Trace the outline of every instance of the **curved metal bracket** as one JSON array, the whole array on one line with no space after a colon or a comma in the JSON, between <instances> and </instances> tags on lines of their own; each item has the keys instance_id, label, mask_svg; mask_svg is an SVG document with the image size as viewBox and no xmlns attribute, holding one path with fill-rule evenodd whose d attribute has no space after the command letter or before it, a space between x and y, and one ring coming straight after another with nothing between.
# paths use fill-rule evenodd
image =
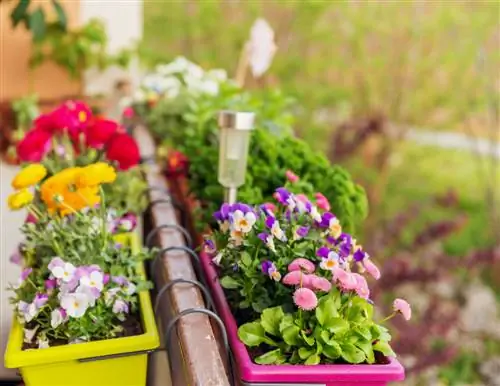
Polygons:
<instances>
[{"instance_id":1,"label":"curved metal bracket","mask_svg":"<svg viewBox=\"0 0 500 386\"><path fill-rule=\"evenodd\" d=\"M199 281L188 279L179 278L168 282L158 291L157 296L155 302L154 310L154 314L157 315L158 313L158 309L160 305L160 301L164 293L165 293L176 284L182 284L182 283L195 285L203 294L207 305L210 310L214 310L214 306L213 301L209 292L205 286L201 283Z\"/></svg>"},{"instance_id":2,"label":"curved metal bracket","mask_svg":"<svg viewBox=\"0 0 500 386\"><path fill-rule=\"evenodd\" d=\"M227 363L230 377L229 382L232 385L234 385L235 379L234 375L232 357L231 352L228 341L227 332L223 323L219 316L214 312L204 308L191 308L185 310L181 312L172 319L167 326L164 333L165 345L167 349L170 347L171 333L173 329L181 318L187 315L197 313L201 313L206 315L217 323L218 326L223 339L224 348L225 348L227 356ZM171 363L169 360L169 364L171 368ZM172 371L172 368L169 369Z\"/></svg>"},{"instance_id":3,"label":"curved metal bracket","mask_svg":"<svg viewBox=\"0 0 500 386\"><path fill-rule=\"evenodd\" d=\"M176 250L187 252L196 262L198 267L200 266L200 262L199 257L192 249L186 246L172 246L170 247L166 247L158 251L151 264L152 271L156 273L156 266L160 256L162 256L166 253Z\"/></svg>"},{"instance_id":4,"label":"curved metal bracket","mask_svg":"<svg viewBox=\"0 0 500 386\"><path fill-rule=\"evenodd\" d=\"M146 156L140 157L139 163L142 164L149 164L151 165L156 164L156 159L155 155L150 155Z\"/></svg>"},{"instance_id":5,"label":"curved metal bracket","mask_svg":"<svg viewBox=\"0 0 500 386\"><path fill-rule=\"evenodd\" d=\"M154 228L150 231L146 237L145 242L146 247L151 247L151 240L152 242L154 236L162 229L175 229L182 233L186 240L186 242L190 247L192 244L192 239L189 233L186 229L179 225L175 224L163 224Z\"/></svg>"}]
</instances>

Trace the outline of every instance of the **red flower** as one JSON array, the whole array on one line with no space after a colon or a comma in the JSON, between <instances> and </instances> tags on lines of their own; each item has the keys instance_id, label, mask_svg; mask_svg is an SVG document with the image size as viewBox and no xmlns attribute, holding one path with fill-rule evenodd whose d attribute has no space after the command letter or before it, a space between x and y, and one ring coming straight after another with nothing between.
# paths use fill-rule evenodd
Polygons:
<instances>
[{"instance_id":1,"label":"red flower","mask_svg":"<svg viewBox=\"0 0 500 386\"><path fill-rule=\"evenodd\" d=\"M87 131L86 140L87 146L99 149L102 149L104 146L113 136L118 131L119 125L114 121L100 118L94 121L93 124L88 127Z\"/></svg>"},{"instance_id":2,"label":"red flower","mask_svg":"<svg viewBox=\"0 0 500 386\"><path fill-rule=\"evenodd\" d=\"M92 112L89 106L80 101L67 101L47 114L43 114L35 120L35 126L52 134L60 134L66 131L74 142L79 140L80 133L85 133L87 128L92 121Z\"/></svg>"},{"instance_id":3,"label":"red flower","mask_svg":"<svg viewBox=\"0 0 500 386\"><path fill-rule=\"evenodd\" d=\"M183 176L187 175L188 168L189 164L188 159L182 152L178 151L173 151L168 153L167 162L166 174L169 176Z\"/></svg>"},{"instance_id":4,"label":"red flower","mask_svg":"<svg viewBox=\"0 0 500 386\"><path fill-rule=\"evenodd\" d=\"M30 162L40 162L50 149L51 147L51 134L47 131L35 128L27 132L25 136L17 145L17 152L18 156L21 161Z\"/></svg>"},{"instance_id":5,"label":"red flower","mask_svg":"<svg viewBox=\"0 0 500 386\"><path fill-rule=\"evenodd\" d=\"M113 161L117 161L119 170L126 170L138 164L140 159L139 149L135 140L129 135L125 133L118 133L113 136L109 142L107 146L106 153L108 160Z\"/></svg>"}]
</instances>

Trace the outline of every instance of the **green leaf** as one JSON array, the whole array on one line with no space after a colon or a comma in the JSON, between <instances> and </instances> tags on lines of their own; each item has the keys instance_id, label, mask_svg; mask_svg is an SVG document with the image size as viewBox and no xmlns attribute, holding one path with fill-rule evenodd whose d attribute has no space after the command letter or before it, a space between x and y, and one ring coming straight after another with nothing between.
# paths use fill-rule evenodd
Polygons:
<instances>
[{"instance_id":1,"label":"green leaf","mask_svg":"<svg viewBox=\"0 0 500 386\"><path fill-rule=\"evenodd\" d=\"M277 362L282 357L281 350L280 348L273 350L255 358L255 362L258 364L265 365L273 364Z\"/></svg>"},{"instance_id":2,"label":"green leaf","mask_svg":"<svg viewBox=\"0 0 500 386\"><path fill-rule=\"evenodd\" d=\"M305 347L301 347L298 351L298 356L299 354L300 359L304 360L306 359L315 353L315 350L309 349Z\"/></svg>"},{"instance_id":3,"label":"green leaf","mask_svg":"<svg viewBox=\"0 0 500 386\"><path fill-rule=\"evenodd\" d=\"M13 10L10 16L14 29L21 21L29 19L28 18L27 10L30 4L30 0L20 0L18 4Z\"/></svg>"},{"instance_id":4,"label":"green leaf","mask_svg":"<svg viewBox=\"0 0 500 386\"><path fill-rule=\"evenodd\" d=\"M245 252L242 252L241 255L241 260L240 260L243 265L249 267L252 265L252 259L249 253Z\"/></svg>"},{"instance_id":5,"label":"green leaf","mask_svg":"<svg viewBox=\"0 0 500 386\"><path fill-rule=\"evenodd\" d=\"M331 332L337 334L335 335L339 335L343 334L349 330L349 323L341 318L337 317L333 318L330 318L326 323L324 327L330 331Z\"/></svg>"},{"instance_id":6,"label":"green leaf","mask_svg":"<svg viewBox=\"0 0 500 386\"><path fill-rule=\"evenodd\" d=\"M42 40L45 35L46 31L45 13L41 7L38 7L29 17L29 27L32 32L33 36L33 41L37 42L38 41Z\"/></svg>"},{"instance_id":7,"label":"green leaf","mask_svg":"<svg viewBox=\"0 0 500 386\"><path fill-rule=\"evenodd\" d=\"M286 314L281 321L280 324L279 328L281 333L287 328L294 325L294 320L293 315L289 314Z\"/></svg>"},{"instance_id":8,"label":"green leaf","mask_svg":"<svg viewBox=\"0 0 500 386\"><path fill-rule=\"evenodd\" d=\"M305 362L303 363L306 365L318 365L320 362L320 357L318 354L314 354L310 356L309 356Z\"/></svg>"},{"instance_id":9,"label":"green leaf","mask_svg":"<svg viewBox=\"0 0 500 386\"><path fill-rule=\"evenodd\" d=\"M370 364L373 364L375 361L375 359L373 351L373 347L371 341L358 341L355 345L363 351L366 357L366 361Z\"/></svg>"},{"instance_id":10,"label":"green leaf","mask_svg":"<svg viewBox=\"0 0 500 386\"><path fill-rule=\"evenodd\" d=\"M341 353L342 358L348 362L349 363L356 364L361 363L365 361L366 357L365 353L360 349L352 344L348 343L342 343L340 346L342 350L342 355Z\"/></svg>"},{"instance_id":11,"label":"green leaf","mask_svg":"<svg viewBox=\"0 0 500 386\"><path fill-rule=\"evenodd\" d=\"M385 341L390 341L392 337L391 336L388 329L383 326L374 324L371 327L372 338L375 339Z\"/></svg>"},{"instance_id":12,"label":"green leaf","mask_svg":"<svg viewBox=\"0 0 500 386\"><path fill-rule=\"evenodd\" d=\"M372 339L372 335L369 328L361 326L354 328L354 332L364 339L366 340L370 340Z\"/></svg>"},{"instance_id":13,"label":"green leaf","mask_svg":"<svg viewBox=\"0 0 500 386\"><path fill-rule=\"evenodd\" d=\"M359 297L355 297L355 298L351 300L351 304L347 312L347 320L355 322L361 322L367 319L371 320L373 315L373 306L366 301L366 300Z\"/></svg>"},{"instance_id":14,"label":"green leaf","mask_svg":"<svg viewBox=\"0 0 500 386\"><path fill-rule=\"evenodd\" d=\"M282 332L282 336L285 343L292 346L298 345L300 341L299 339L300 329L299 327L295 325L291 325L283 330Z\"/></svg>"},{"instance_id":15,"label":"green leaf","mask_svg":"<svg viewBox=\"0 0 500 386\"><path fill-rule=\"evenodd\" d=\"M305 342L310 346L313 346L315 342L315 340L313 336L309 336L302 330L300 333Z\"/></svg>"},{"instance_id":16,"label":"green leaf","mask_svg":"<svg viewBox=\"0 0 500 386\"><path fill-rule=\"evenodd\" d=\"M53 6L58 18L58 23L60 27L61 27L63 31L66 31L67 27L67 17L63 7L61 5L58 0L52 0L52 2Z\"/></svg>"},{"instance_id":17,"label":"green leaf","mask_svg":"<svg viewBox=\"0 0 500 386\"><path fill-rule=\"evenodd\" d=\"M380 340L374 346L373 344L373 349L374 351L378 351L385 355L385 356L392 357L396 357L395 353L392 349L388 342Z\"/></svg>"},{"instance_id":18,"label":"green leaf","mask_svg":"<svg viewBox=\"0 0 500 386\"><path fill-rule=\"evenodd\" d=\"M261 315L261 324L265 331L270 334L275 336L279 336L280 334L279 326L284 316L284 313L281 306L276 307L264 309Z\"/></svg>"},{"instance_id":19,"label":"green leaf","mask_svg":"<svg viewBox=\"0 0 500 386\"><path fill-rule=\"evenodd\" d=\"M342 350L338 342L334 341L330 341L324 346L323 347L323 354L327 357L331 359L336 359L341 356L342 352Z\"/></svg>"},{"instance_id":20,"label":"green leaf","mask_svg":"<svg viewBox=\"0 0 500 386\"><path fill-rule=\"evenodd\" d=\"M223 276L225 277L221 278L220 283L223 288L230 289L235 289L241 287L241 285L239 282L232 278L228 276Z\"/></svg>"},{"instance_id":21,"label":"green leaf","mask_svg":"<svg viewBox=\"0 0 500 386\"><path fill-rule=\"evenodd\" d=\"M254 321L256 322L247 323L238 328L238 336L241 341L246 345L250 347L257 346L265 341L267 342L264 329L258 321Z\"/></svg>"},{"instance_id":22,"label":"green leaf","mask_svg":"<svg viewBox=\"0 0 500 386\"><path fill-rule=\"evenodd\" d=\"M335 300L329 296L322 298L326 300L321 301L316 309L315 314L319 324L323 326L330 318L338 316L337 306Z\"/></svg>"},{"instance_id":23,"label":"green leaf","mask_svg":"<svg viewBox=\"0 0 500 386\"><path fill-rule=\"evenodd\" d=\"M324 341L322 342L328 343L330 340L330 334L327 330L323 330L320 335L322 340Z\"/></svg>"}]
</instances>

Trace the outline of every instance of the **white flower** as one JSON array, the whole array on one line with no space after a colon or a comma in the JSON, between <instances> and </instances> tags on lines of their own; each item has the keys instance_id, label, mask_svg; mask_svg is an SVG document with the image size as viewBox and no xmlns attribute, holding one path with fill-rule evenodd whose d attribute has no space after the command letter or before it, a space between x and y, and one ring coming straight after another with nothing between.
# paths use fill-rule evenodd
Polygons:
<instances>
[{"instance_id":1,"label":"white flower","mask_svg":"<svg viewBox=\"0 0 500 386\"><path fill-rule=\"evenodd\" d=\"M132 230L133 226L133 225L132 221L124 219L126 220L120 220L120 226L119 224L120 229L124 231L128 231Z\"/></svg>"},{"instance_id":2,"label":"white flower","mask_svg":"<svg viewBox=\"0 0 500 386\"><path fill-rule=\"evenodd\" d=\"M215 265L220 265L220 263L222 259L223 256L222 253L218 253L212 260Z\"/></svg>"},{"instance_id":3,"label":"white flower","mask_svg":"<svg viewBox=\"0 0 500 386\"><path fill-rule=\"evenodd\" d=\"M125 293L128 295L133 295L136 291L136 287L134 283L128 282L127 286L125 288Z\"/></svg>"},{"instance_id":4,"label":"white flower","mask_svg":"<svg viewBox=\"0 0 500 386\"><path fill-rule=\"evenodd\" d=\"M92 288L96 288L98 291L102 291L104 285L103 282L103 274L99 271L93 271L88 275L86 275L80 278L80 285L86 287Z\"/></svg>"},{"instance_id":5,"label":"white flower","mask_svg":"<svg viewBox=\"0 0 500 386\"><path fill-rule=\"evenodd\" d=\"M120 299L117 299L114 303L112 309L113 313L117 314L122 313L128 313L129 309L128 304L124 301Z\"/></svg>"},{"instance_id":6,"label":"white flower","mask_svg":"<svg viewBox=\"0 0 500 386\"><path fill-rule=\"evenodd\" d=\"M116 287L110 289L104 293L104 299L107 305L110 305L112 301L113 301L117 294L120 290L120 288Z\"/></svg>"},{"instance_id":7,"label":"white flower","mask_svg":"<svg viewBox=\"0 0 500 386\"><path fill-rule=\"evenodd\" d=\"M276 46L274 42L274 32L266 20L260 18L256 20L251 29L250 38L248 45L249 62L251 71L254 77L260 77L266 72L271 65L276 50Z\"/></svg>"},{"instance_id":8,"label":"white flower","mask_svg":"<svg viewBox=\"0 0 500 386\"><path fill-rule=\"evenodd\" d=\"M143 90L139 89L135 91L133 95L133 100L139 103L142 103L146 101L146 94Z\"/></svg>"},{"instance_id":9,"label":"white flower","mask_svg":"<svg viewBox=\"0 0 500 386\"><path fill-rule=\"evenodd\" d=\"M40 326L37 326L33 329L24 329L24 342L27 343L31 343L39 327Z\"/></svg>"},{"instance_id":10,"label":"white flower","mask_svg":"<svg viewBox=\"0 0 500 386\"><path fill-rule=\"evenodd\" d=\"M338 219L335 217L329 220L329 232L332 237L337 238L341 235L342 231L342 229Z\"/></svg>"},{"instance_id":11,"label":"white flower","mask_svg":"<svg viewBox=\"0 0 500 386\"><path fill-rule=\"evenodd\" d=\"M225 222L219 222L220 231L223 233L225 233L229 230L230 226L229 222L227 221L223 221Z\"/></svg>"},{"instance_id":12,"label":"white flower","mask_svg":"<svg viewBox=\"0 0 500 386\"><path fill-rule=\"evenodd\" d=\"M54 309L51 313L51 327L53 328L57 328L58 326L64 322L64 316L61 310L59 309Z\"/></svg>"},{"instance_id":13,"label":"white flower","mask_svg":"<svg viewBox=\"0 0 500 386\"><path fill-rule=\"evenodd\" d=\"M82 294L83 294L87 297L88 301L88 307L94 307L97 299L100 295L100 292L94 287L87 286L83 285L79 285L75 292L75 293Z\"/></svg>"},{"instance_id":14,"label":"white flower","mask_svg":"<svg viewBox=\"0 0 500 386\"><path fill-rule=\"evenodd\" d=\"M182 74L187 73L191 76L201 78L204 72L203 72L202 68L186 59L185 57L179 56L171 62L167 64L161 64L156 67L156 71L160 74L164 76L182 73Z\"/></svg>"},{"instance_id":15,"label":"white flower","mask_svg":"<svg viewBox=\"0 0 500 386\"><path fill-rule=\"evenodd\" d=\"M267 235L265 242L266 245L271 251L276 252L274 241L274 239L271 235Z\"/></svg>"},{"instance_id":16,"label":"white flower","mask_svg":"<svg viewBox=\"0 0 500 386\"><path fill-rule=\"evenodd\" d=\"M26 322L29 322L35 318L39 311L34 302L30 304L29 305L27 310L24 314L24 318Z\"/></svg>"},{"instance_id":17,"label":"white flower","mask_svg":"<svg viewBox=\"0 0 500 386\"><path fill-rule=\"evenodd\" d=\"M339 267L339 255L335 252L331 252L330 251L327 258L323 258L320 264L320 266L323 270L327 270L332 271L337 268Z\"/></svg>"},{"instance_id":18,"label":"white flower","mask_svg":"<svg viewBox=\"0 0 500 386\"><path fill-rule=\"evenodd\" d=\"M244 214L241 210L236 210L233 214L233 229L240 232L245 233L250 232L252 228L256 221L256 215L252 212L248 212Z\"/></svg>"},{"instance_id":19,"label":"white flower","mask_svg":"<svg viewBox=\"0 0 500 386\"><path fill-rule=\"evenodd\" d=\"M215 69L211 70L206 73L206 77L210 78L219 82L219 83L222 82L226 81L228 79L227 72L223 69Z\"/></svg>"},{"instance_id":20,"label":"white flower","mask_svg":"<svg viewBox=\"0 0 500 386\"><path fill-rule=\"evenodd\" d=\"M318 210L316 206L312 206L309 214L313 220L317 222L321 222L322 218L322 217Z\"/></svg>"},{"instance_id":21,"label":"white flower","mask_svg":"<svg viewBox=\"0 0 500 386\"><path fill-rule=\"evenodd\" d=\"M280 227L278 220L275 220L271 228L271 234L276 238L281 241L285 242L286 240L286 236L284 232Z\"/></svg>"},{"instance_id":22,"label":"white flower","mask_svg":"<svg viewBox=\"0 0 500 386\"><path fill-rule=\"evenodd\" d=\"M44 339L40 337L37 340L38 348L41 349L45 348L49 348L49 341L46 339Z\"/></svg>"},{"instance_id":23,"label":"white flower","mask_svg":"<svg viewBox=\"0 0 500 386\"><path fill-rule=\"evenodd\" d=\"M85 293L78 293L66 294L62 297L61 301L61 305L65 310L69 316L76 318L83 316L88 308L90 299Z\"/></svg>"},{"instance_id":24,"label":"white flower","mask_svg":"<svg viewBox=\"0 0 500 386\"><path fill-rule=\"evenodd\" d=\"M76 269L71 263L64 263L64 265L62 266L58 266L54 267L51 271L52 273L55 278L60 279L64 282L68 282L72 279Z\"/></svg>"},{"instance_id":25,"label":"white flower","mask_svg":"<svg viewBox=\"0 0 500 386\"><path fill-rule=\"evenodd\" d=\"M243 240L243 233L234 229L231 229L230 234L230 239L236 247L242 244Z\"/></svg>"}]
</instances>

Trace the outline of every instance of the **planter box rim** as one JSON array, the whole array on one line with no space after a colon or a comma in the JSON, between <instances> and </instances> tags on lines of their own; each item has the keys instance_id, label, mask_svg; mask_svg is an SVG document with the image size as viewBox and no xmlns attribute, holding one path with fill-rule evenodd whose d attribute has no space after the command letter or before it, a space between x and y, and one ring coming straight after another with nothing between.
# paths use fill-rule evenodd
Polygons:
<instances>
[{"instance_id":1,"label":"planter box rim","mask_svg":"<svg viewBox=\"0 0 500 386\"><path fill-rule=\"evenodd\" d=\"M218 312L225 325L229 342L240 372L241 379L245 382L262 382L291 383L296 384L300 382L362 382L381 382L402 381L405 377L404 368L396 358L390 358L390 364L376 364L370 365L366 364L354 365L356 364L322 365L309 366L303 365L258 365L252 361L245 345L239 340L237 332L238 327L226 299L215 269L211 263L211 259L205 252L201 252L200 257Z\"/></svg>"},{"instance_id":2,"label":"planter box rim","mask_svg":"<svg viewBox=\"0 0 500 386\"><path fill-rule=\"evenodd\" d=\"M144 332L139 335L131 336L74 344L69 344L41 349L22 349L24 334L23 327L14 315L5 355L5 368L20 368L28 366L35 366L47 364L116 354L154 349L159 346L159 338L154 315L149 291L138 292L140 309L140 315ZM129 233L127 237L133 249L137 251L140 246L139 236L135 233ZM137 269L139 275L145 278L146 276L143 264L140 264Z\"/></svg>"}]
</instances>

